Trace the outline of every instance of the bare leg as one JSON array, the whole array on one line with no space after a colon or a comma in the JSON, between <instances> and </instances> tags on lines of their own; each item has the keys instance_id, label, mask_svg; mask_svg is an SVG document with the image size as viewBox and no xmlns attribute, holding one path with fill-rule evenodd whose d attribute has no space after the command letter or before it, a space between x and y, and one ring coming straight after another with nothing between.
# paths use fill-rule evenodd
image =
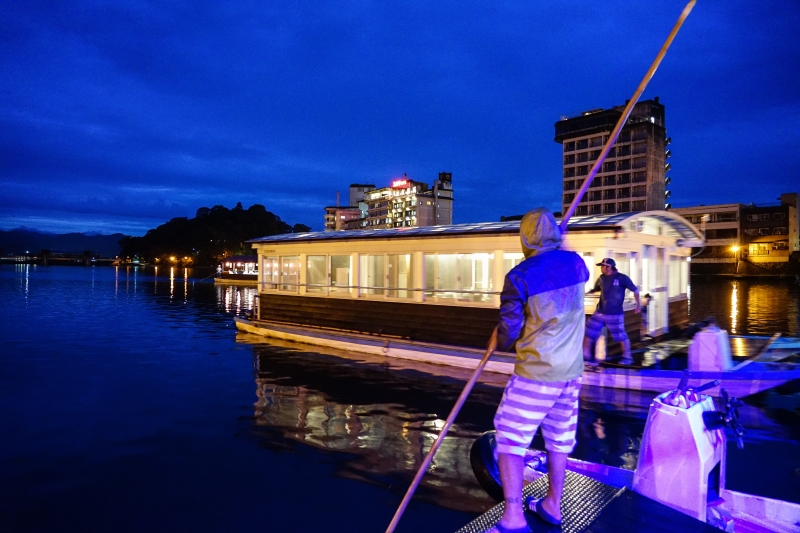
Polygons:
<instances>
[{"instance_id":1,"label":"bare leg","mask_svg":"<svg viewBox=\"0 0 800 533\"><path fill-rule=\"evenodd\" d=\"M522 500L524 458L520 456L508 454L500 454L498 460L498 466L504 494L505 506L503 514L500 520L504 526L514 529L526 526L527 522L523 512Z\"/></svg>"},{"instance_id":2,"label":"bare leg","mask_svg":"<svg viewBox=\"0 0 800 533\"><path fill-rule=\"evenodd\" d=\"M592 352L592 342L589 337L585 337L583 344L583 355L584 361L594 361L594 356Z\"/></svg>"},{"instance_id":3,"label":"bare leg","mask_svg":"<svg viewBox=\"0 0 800 533\"><path fill-rule=\"evenodd\" d=\"M631 350L630 341L629 339L625 339L622 343L623 351L623 362L632 360L631 359Z\"/></svg>"},{"instance_id":4,"label":"bare leg","mask_svg":"<svg viewBox=\"0 0 800 533\"><path fill-rule=\"evenodd\" d=\"M568 454L548 450L548 473L549 483L547 495L542 503L542 506L546 512L556 519L562 519L561 506L561 502L565 480Z\"/></svg>"}]
</instances>

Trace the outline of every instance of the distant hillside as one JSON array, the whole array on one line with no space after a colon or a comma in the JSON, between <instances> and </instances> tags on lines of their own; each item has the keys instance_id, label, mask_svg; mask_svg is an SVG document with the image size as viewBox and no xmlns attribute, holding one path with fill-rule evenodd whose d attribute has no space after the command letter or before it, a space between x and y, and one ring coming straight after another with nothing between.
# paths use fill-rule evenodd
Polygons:
<instances>
[{"instance_id":1,"label":"distant hillside","mask_svg":"<svg viewBox=\"0 0 800 533\"><path fill-rule=\"evenodd\" d=\"M290 225L260 204L254 204L246 210L240 202L231 210L219 204L211 208L202 207L197 210L195 218L175 218L149 231L143 237L127 237L123 239L120 254L122 258L137 258L152 262L204 265L216 265L223 257L240 254L254 254L252 247L245 242L260 237L293 232L297 233L310 231L309 227L302 224Z\"/></svg>"},{"instance_id":2,"label":"distant hillside","mask_svg":"<svg viewBox=\"0 0 800 533\"><path fill-rule=\"evenodd\" d=\"M120 241L127 236L120 233L108 235L92 235L80 233L55 234L38 232L34 230L24 229L16 229L7 231L0 230L0 247L3 255L12 255L23 254L27 251L37 253L44 249L48 249L53 253L81 253L85 251L91 251L95 255L103 257L117 257L120 252Z\"/></svg>"}]
</instances>

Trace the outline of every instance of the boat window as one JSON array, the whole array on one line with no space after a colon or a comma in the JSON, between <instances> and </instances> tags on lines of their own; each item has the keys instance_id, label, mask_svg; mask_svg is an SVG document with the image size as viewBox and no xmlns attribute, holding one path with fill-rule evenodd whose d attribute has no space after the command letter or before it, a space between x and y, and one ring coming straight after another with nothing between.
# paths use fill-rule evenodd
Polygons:
<instances>
[{"instance_id":1,"label":"boat window","mask_svg":"<svg viewBox=\"0 0 800 533\"><path fill-rule=\"evenodd\" d=\"M387 296L397 298L413 298L413 291L409 290L413 287L413 258L411 254L406 254L402 255L387 255L387 273L388 287Z\"/></svg>"},{"instance_id":2,"label":"boat window","mask_svg":"<svg viewBox=\"0 0 800 533\"><path fill-rule=\"evenodd\" d=\"M631 277L630 270L630 263L629 258L627 253L613 253L612 256L616 263L617 269L619 272L627 276Z\"/></svg>"},{"instance_id":3,"label":"boat window","mask_svg":"<svg viewBox=\"0 0 800 533\"><path fill-rule=\"evenodd\" d=\"M503 253L503 275L507 274L512 268L522 262L525 256L521 253Z\"/></svg>"},{"instance_id":4,"label":"boat window","mask_svg":"<svg viewBox=\"0 0 800 533\"><path fill-rule=\"evenodd\" d=\"M327 292L328 280L326 265L326 256L322 255L307 255L306 276L306 291L312 293Z\"/></svg>"},{"instance_id":5,"label":"boat window","mask_svg":"<svg viewBox=\"0 0 800 533\"><path fill-rule=\"evenodd\" d=\"M585 285L585 291L588 291L592 289L596 280L593 276L594 270L596 268L595 263L599 262L595 260L593 254L590 252L582 252L578 251L577 253L580 255L584 262L589 273L589 277Z\"/></svg>"},{"instance_id":6,"label":"boat window","mask_svg":"<svg viewBox=\"0 0 800 533\"><path fill-rule=\"evenodd\" d=\"M347 255L334 255L330 257L330 289L331 293L338 292L349 292L351 283L351 256Z\"/></svg>"},{"instance_id":7,"label":"boat window","mask_svg":"<svg viewBox=\"0 0 800 533\"><path fill-rule=\"evenodd\" d=\"M685 287L681 284L682 278L682 266L684 262L680 256L674 255L669 255L669 272L668 295L671 297L680 295Z\"/></svg>"},{"instance_id":8,"label":"boat window","mask_svg":"<svg viewBox=\"0 0 800 533\"><path fill-rule=\"evenodd\" d=\"M424 295L424 299L433 299L435 294L434 292L436 287L436 254L425 254L424 259L425 290Z\"/></svg>"},{"instance_id":9,"label":"boat window","mask_svg":"<svg viewBox=\"0 0 800 533\"><path fill-rule=\"evenodd\" d=\"M274 256L263 256L262 269L263 274L261 290L273 289L277 289L277 284L279 276L278 257Z\"/></svg>"},{"instance_id":10,"label":"boat window","mask_svg":"<svg viewBox=\"0 0 800 533\"><path fill-rule=\"evenodd\" d=\"M459 254L457 260L458 260L459 284L459 299L463 301L482 302L491 302L493 254L481 253L474 253L472 254Z\"/></svg>"},{"instance_id":11,"label":"boat window","mask_svg":"<svg viewBox=\"0 0 800 533\"><path fill-rule=\"evenodd\" d=\"M437 291L436 295L438 299L452 299L456 298L458 289L457 284L457 272L456 268L457 262L457 254L437 254Z\"/></svg>"},{"instance_id":12,"label":"boat window","mask_svg":"<svg viewBox=\"0 0 800 533\"><path fill-rule=\"evenodd\" d=\"M453 300L491 303L492 293L493 254L481 253L471 254L425 254L425 299L446 300Z\"/></svg>"},{"instance_id":13,"label":"boat window","mask_svg":"<svg viewBox=\"0 0 800 533\"><path fill-rule=\"evenodd\" d=\"M360 279L359 284L361 289L361 293L367 295L383 295L385 290L384 255L362 255L360 258Z\"/></svg>"},{"instance_id":14,"label":"boat window","mask_svg":"<svg viewBox=\"0 0 800 533\"><path fill-rule=\"evenodd\" d=\"M280 256L280 290L285 291L297 292L299 284L299 256Z\"/></svg>"}]
</instances>

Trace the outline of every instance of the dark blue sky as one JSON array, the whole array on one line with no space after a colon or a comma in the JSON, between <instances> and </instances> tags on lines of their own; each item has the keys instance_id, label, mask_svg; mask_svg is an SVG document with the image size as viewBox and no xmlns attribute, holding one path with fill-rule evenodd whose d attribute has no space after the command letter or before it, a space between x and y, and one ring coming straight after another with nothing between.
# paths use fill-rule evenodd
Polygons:
<instances>
[{"instance_id":1,"label":"dark blue sky","mask_svg":"<svg viewBox=\"0 0 800 533\"><path fill-rule=\"evenodd\" d=\"M404 173L430 184L441 170L453 172L455 222L491 221L541 205L560 210L561 151L553 139L555 121L588 109L621 105L631 96L685 5L684 0L531 2L324 2L95 1L73 2L22 0L3 3L0 19L0 230L23 226L49 231L116 231L137 235L176 216L192 216L202 206L260 203L286 221L322 229L323 206L335 204L337 190L346 198L349 183L370 182L382 187ZM781 192L800 191L796 159L800 138L800 1L699 0L642 98L661 97L672 142L672 205L677 206L727 202L773 203Z\"/></svg>"}]
</instances>

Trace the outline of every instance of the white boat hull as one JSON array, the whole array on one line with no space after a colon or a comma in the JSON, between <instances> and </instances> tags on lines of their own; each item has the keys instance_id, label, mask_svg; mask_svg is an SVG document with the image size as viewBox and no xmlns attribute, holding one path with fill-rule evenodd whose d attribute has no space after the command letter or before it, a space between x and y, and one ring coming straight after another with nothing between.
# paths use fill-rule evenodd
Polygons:
<instances>
[{"instance_id":1,"label":"white boat hull","mask_svg":"<svg viewBox=\"0 0 800 533\"><path fill-rule=\"evenodd\" d=\"M469 369L475 369L483 356L482 350L418 342L388 337L260 321L256 322L235 318L237 328L241 331L268 337L341 350ZM714 396L719 396L723 387L730 396L743 397L775 387L794 379L800 379L800 369L757 372L750 371L698 372L691 373L690 386L698 386L717 379L721 381L719 386L705 393ZM675 387L683 375L683 371L616 368L602 368L584 373L584 386L588 386L628 390L660 392ZM497 353L488 361L485 371L507 375L512 374L514 366L514 354Z\"/></svg>"}]
</instances>

